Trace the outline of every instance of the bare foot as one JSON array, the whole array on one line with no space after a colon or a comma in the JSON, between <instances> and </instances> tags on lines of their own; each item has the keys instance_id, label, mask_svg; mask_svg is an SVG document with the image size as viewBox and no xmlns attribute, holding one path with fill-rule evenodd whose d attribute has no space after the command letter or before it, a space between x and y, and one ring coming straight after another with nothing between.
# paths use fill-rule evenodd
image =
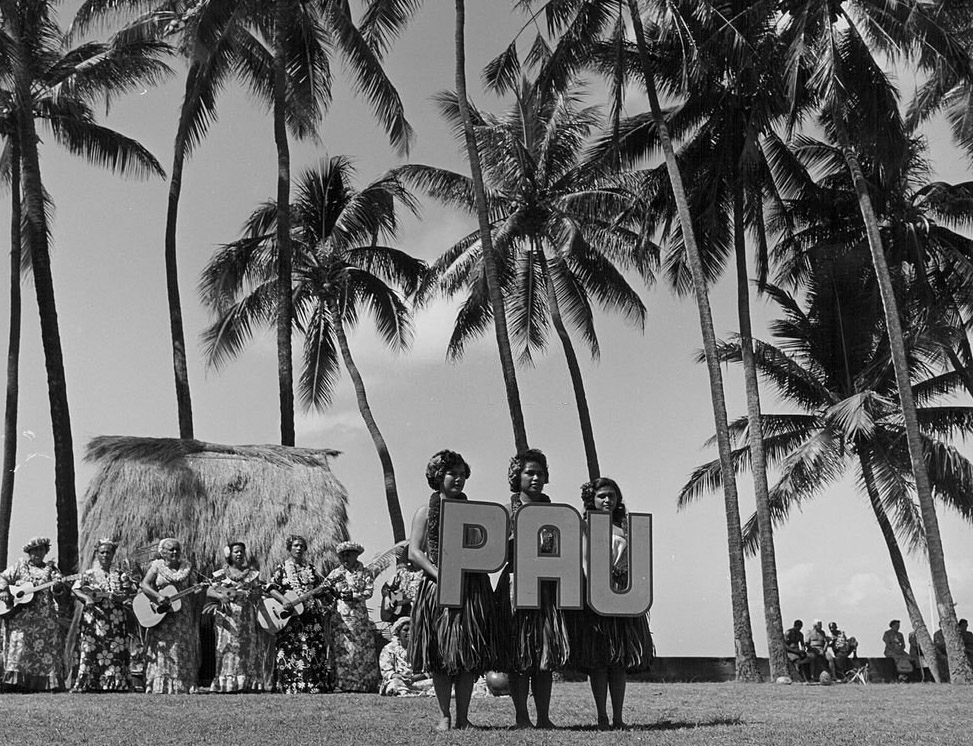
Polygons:
<instances>
[{"instance_id":1,"label":"bare foot","mask_svg":"<svg viewBox=\"0 0 973 746\"><path fill-rule=\"evenodd\" d=\"M605 731L610 730L610 725L607 716L603 718L599 716L597 723L597 730L601 731Z\"/></svg>"},{"instance_id":2,"label":"bare foot","mask_svg":"<svg viewBox=\"0 0 973 746\"><path fill-rule=\"evenodd\" d=\"M546 719L542 720L538 719L536 726L537 729L551 730L556 729L555 725L550 719Z\"/></svg>"},{"instance_id":3,"label":"bare foot","mask_svg":"<svg viewBox=\"0 0 973 746\"><path fill-rule=\"evenodd\" d=\"M476 729L476 726L468 720L461 721L457 721L453 727L454 730L459 730Z\"/></svg>"},{"instance_id":4,"label":"bare foot","mask_svg":"<svg viewBox=\"0 0 973 746\"><path fill-rule=\"evenodd\" d=\"M613 730L620 730L625 731L629 730L629 726L620 719L615 719L617 720L613 720L611 728Z\"/></svg>"},{"instance_id":5,"label":"bare foot","mask_svg":"<svg viewBox=\"0 0 973 746\"><path fill-rule=\"evenodd\" d=\"M435 727L435 731L447 731L451 729L451 721L449 716L443 716Z\"/></svg>"},{"instance_id":6,"label":"bare foot","mask_svg":"<svg viewBox=\"0 0 973 746\"><path fill-rule=\"evenodd\" d=\"M515 725L511 727L516 730L525 729L532 729L534 726L529 718L517 718Z\"/></svg>"}]
</instances>

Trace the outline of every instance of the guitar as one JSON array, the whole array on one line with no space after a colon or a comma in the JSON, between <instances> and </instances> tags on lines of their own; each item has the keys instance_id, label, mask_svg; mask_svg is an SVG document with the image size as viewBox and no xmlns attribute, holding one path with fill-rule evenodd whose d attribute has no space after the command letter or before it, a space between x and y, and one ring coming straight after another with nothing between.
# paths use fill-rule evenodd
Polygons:
<instances>
[{"instance_id":1,"label":"guitar","mask_svg":"<svg viewBox=\"0 0 973 746\"><path fill-rule=\"evenodd\" d=\"M10 602L0 601L0 617L5 616L18 606L30 603L33 599L35 594L41 591L52 587L60 583L68 583L81 577L80 573L68 576L62 577L61 579L42 583L36 586L29 582L18 585L9 586L9 590L12 597Z\"/></svg>"},{"instance_id":2,"label":"guitar","mask_svg":"<svg viewBox=\"0 0 973 746\"><path fill-rule=\"evenodd\" d=\"M294 616L300 616L304 610L304 603L314 597L327 592L334 593L333 584L323 583L311 591L299 595L294 590L282 593L286 600L285 604L272 597L265 597L255 604L258 622L262 628L270 634L274 635L281 631ZM386 568L406 550L407 541L402 541L370 560L364 569L374 577Z\"/></svg>"},{"instance_id":3,"label":"guitar","mask_svg":"<svg viewBox=\"0 0 973 746\"><path fill-rule=\"evenodd\" d=\"M133 611L140 625L145 628L150 628L156 626L165 618L168 613L181 611L182 603L181 599L186 596L192 594L209 585L209 582L200 582L181 591L177 591L174 585L165 586L157 592L166 597L164 603L159 603L148 597L144 592L140 592L133 598L132 605Z\"/></svg>"}]
</instances>

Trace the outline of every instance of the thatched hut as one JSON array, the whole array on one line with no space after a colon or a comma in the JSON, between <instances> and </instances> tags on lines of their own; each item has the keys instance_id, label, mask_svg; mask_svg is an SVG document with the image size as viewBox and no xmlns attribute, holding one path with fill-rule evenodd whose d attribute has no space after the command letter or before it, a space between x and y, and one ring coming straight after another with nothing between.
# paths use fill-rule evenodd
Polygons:
<instances>
[{"instance_id":1,"label":"thatched hut","mask_svg":"<svg viewBox=\"0 0 973 746\"><path fill-rule=\"evenodd\" d=\"M82 567L92 560L98 537L113 537L120 545L119 557L128 557L141 564L153 557L157 541L170 535L182 541L184 554L205 574L223 564L223 547L231 540L243 540L264 568L271 568L286 556L285 539L294 532L308 538L309 554L317 565L336 566L335 546L347 538L347 494L330 469L329 460L339 452L269 445L229 446L190 440L111 436L99 436L89 442L85 458L99 467L87 490L81 518Z\"/></svg>"}]
</instances>

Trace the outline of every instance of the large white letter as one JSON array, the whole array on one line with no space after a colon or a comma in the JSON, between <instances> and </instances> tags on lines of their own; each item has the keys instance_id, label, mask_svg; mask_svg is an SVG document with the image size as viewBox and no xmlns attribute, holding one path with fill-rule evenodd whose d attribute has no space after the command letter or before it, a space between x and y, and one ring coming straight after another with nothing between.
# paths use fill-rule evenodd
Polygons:
<instances>
[{"instance_id":1,"label":"large white letter","mask_svg":"<svg viewBox=\"0 0 973 746\"><path fill-rule=\"evenodd\" d=\"M588 512L587 517L588 543L588 604L597 613L608 616L639 616L647 612L652 603L652 514L628 514L628 588L618 590L612 589L612 527L610 514L606 512Z\"/></svg>"},{"instance_id":2,"label":"large white letter","mask_svg":"<svg viewBox=\"0 0 973 746\"><path fill-rule=\"evenodd\" d=\"M461 607L463 600L462 595L463 577L470 572L490 573L499 570L505 563L508 531L508 513L502 506L492 503L443 498L440 517L440 547L438 585L438 600L440 604L449 607Z\"/></svg>"},{"instance_id":3,"label":"large white letter","mask_svg":"<svg viewBox=\"0 0 973 746\"><path fill-rule=\"evenodd\" d=\"M581 534L581 516L573 507L566 505L527 505L519 509L515 523L515 608L540 608L540 589L542 580L557 582L557 606L562 609L578 609L582 607Z\"/></svg>"}]
</instances>

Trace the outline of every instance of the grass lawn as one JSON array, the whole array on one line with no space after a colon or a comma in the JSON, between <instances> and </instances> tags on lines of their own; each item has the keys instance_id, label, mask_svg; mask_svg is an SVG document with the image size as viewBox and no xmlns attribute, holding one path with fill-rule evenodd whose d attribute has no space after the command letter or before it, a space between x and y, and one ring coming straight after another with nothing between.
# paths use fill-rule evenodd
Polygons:
<instances>
[{"instance_id":1,"label":"grass lawn","mask_svg":"<svg viewBox=\"0 0 973 746\"><path fill-rule=\"evenodd\" d=\"M408 744L524 744L554 746L642 743L683 745L708 744L728 745L761 744L808 746L812 744L844 744L885 746L889 744L956 745L973 743L973 688L915 684L896 685L840 686L632 683L627 690L626 718L632 729L627 732L596 732L593 707L586 683L557 683L554 692L551 717L560 727L555 731L511 731L512 707L508 698L475 698L470 712L478 730L432 734L438 712L433 698L386 699L377 695L227 695L171 696L127 695L0 695L0 744L14 746L77 744L104 746L227 744L232 746L330 744L397 746Z\"/></svg>"}]
</instances>

